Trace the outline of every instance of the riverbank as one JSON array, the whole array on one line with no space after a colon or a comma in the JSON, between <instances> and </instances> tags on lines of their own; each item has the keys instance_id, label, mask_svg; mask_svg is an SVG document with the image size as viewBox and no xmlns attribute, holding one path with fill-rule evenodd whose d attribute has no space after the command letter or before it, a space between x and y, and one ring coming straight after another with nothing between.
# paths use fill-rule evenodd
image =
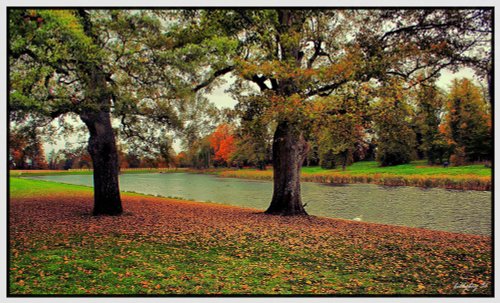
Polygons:
<instances>
[{"instance_id":1,"label":"riverbank","mask_svg":"<svg viewBox=\"0 0 500 303\"><path fill-rule=\"evenodd\" d=\"M92 217L92 188L11 177L9 218L10 236L10 294L17 294L297 294L454 294L491 295L491 237L486 237L317 217L285 217L265 215L254 209L194 202L132 194L122 194L125 214L119 217Z\"/></svg>"},{"instance_id":2,"label":"riverbank","mask_svg":"<svg viewBox=\"0 0 500 303\"><path fill-rule=\"evenodd\" d=\"M416 161L409 164L401 165L390 167L379 167L377 162L371 161L369 162L359 162L355 163L351 166L347 167L345 171L341 169L333 169L329 170L318 167L305 167L302 169L301 180L307 182L342 184L369 183L390 186L412 186L428 188L439 188L465 190L491 191L492 186L491 177L492 173L491 168L487 168L482 165L473 165L452 167L432 166L427 165L422 161ZM232 170L208 170L207 173L211 173L223 177L240 178L272 181L273 177L272 168L265 170L250 169Z\"/></svg>"}]
</instances>

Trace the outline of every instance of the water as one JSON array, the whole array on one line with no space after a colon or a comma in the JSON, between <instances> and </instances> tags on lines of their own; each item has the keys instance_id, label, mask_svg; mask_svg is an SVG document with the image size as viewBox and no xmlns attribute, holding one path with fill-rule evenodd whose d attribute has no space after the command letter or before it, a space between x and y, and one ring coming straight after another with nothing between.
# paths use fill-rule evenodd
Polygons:
<instances>
[{"instance_id":1,"label":"water","mask_svg":"<svg viewBox=\"0 0 500 303\"><path fill-rule=\"evenodd\" d=\"M306 209L309 214L319 216L348 219L359 218L363 221L472 234L491 235L491 215L492 199L491 192L479 191L464 191L437 189L425 189L413 187L390 187L371 184L356 184L339 186L302 182L303 203L307 203ZM208 175L181 173L124 174L120 176L120 190L200 201L208 201L239 206L249 207L265 210L268 206L272 196L272 182L217 177ZM54 175L48 176L30 177L51 181L92 186L92 175Z\"/></svg>"}]
</instances>

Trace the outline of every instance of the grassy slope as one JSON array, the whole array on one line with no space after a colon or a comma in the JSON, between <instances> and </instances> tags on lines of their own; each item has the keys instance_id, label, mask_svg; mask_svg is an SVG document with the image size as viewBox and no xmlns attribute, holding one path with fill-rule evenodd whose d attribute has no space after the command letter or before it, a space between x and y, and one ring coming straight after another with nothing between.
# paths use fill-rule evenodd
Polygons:
<instances>
[{"instance_id":1,"label":"grassy slope","mask_svg":"<svg viewBox=\"0 0 500 303\"><path fill-rule=\"evenodd\" d=\"M465 289L454 288L455 283L474 283L481 286L472 294L487 294L491 292L490 279L491 273L490 238L366 223L310 217L283 217L263 215L251 209L124 194L124 207L127 213L119 217L91 217L92 194L89 188L49 182L11 178L10 189L10 290L12 294L213 294L436 294L461 294Z\"/></svg>"}]
</instances>

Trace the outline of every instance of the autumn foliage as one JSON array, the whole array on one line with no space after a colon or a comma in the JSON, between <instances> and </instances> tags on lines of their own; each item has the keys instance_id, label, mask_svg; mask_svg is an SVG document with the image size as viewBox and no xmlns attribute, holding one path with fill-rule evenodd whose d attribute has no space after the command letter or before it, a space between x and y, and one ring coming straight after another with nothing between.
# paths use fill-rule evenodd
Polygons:
<instances>
[{"instance_id":1,"label":"autumn foliage","mask_svg":"<svg viewBox=\"0 0 500 303\"><path fill-rule=\"evenodd\" d=\"M43 146L41 141L35 131L26 129L20 129L16 130L12 129L9 135L9 164L10 168L21 169L45 169L48 167Z\"/></svg>"},{"instance_id":2,"label":"autumn foliage","mask_svg":"<svg viewBox=\"0 0 500 303\"><path fill-rule=\"evenodd\" d=\"M459 165L466 162L490 160L492 156L491 127L491 118L490 109L479 87L474 84L471 80L465 78L460 80L454 80L448 97L447 108L448 111L445 117L445 122L442 128L453 151L452 163Z\"/></svg>"},{"instance_id":3,"label":"autumn foliage","mask_svg":"<svg viewBox=\"0 0 500 303\"><path fill-rule=\"evenodd\" d=\"M220 124L217 128L209 138L211 148L214 150L215 157L214 160L224 165L229 166L231 163L231 158L236 149L235 140L231 126L227 124Z\"/></svg>"}]
</instances>

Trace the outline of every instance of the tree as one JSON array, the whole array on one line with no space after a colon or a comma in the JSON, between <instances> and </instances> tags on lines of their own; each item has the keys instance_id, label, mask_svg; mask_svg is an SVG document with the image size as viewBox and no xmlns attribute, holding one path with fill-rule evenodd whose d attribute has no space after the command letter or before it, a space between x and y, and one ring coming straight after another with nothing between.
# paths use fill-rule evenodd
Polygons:
<instances>
[{"instance_id":1,"label":"tree","mask_svg":"<svg viewBox=\"0 0 500 303\"><path fill-rule=\"evenodd\" d=\"M409 163L415 157L415 134L411 126L411 119L412 115L410 107L402 89L398 82L393 82L383 90L379 101L375 104L374 125L378 145L376 154L377 160L381 166L390 166Z\"/></svg>"},{"instance_id":2,"label":"tree","mask_svg":"<svg viewBox=\"0 0 500 303\"><path fill-rule=\"evenodd\" d=\"M205 77L211 63L216 64L231 43L221 43L221 39L211 40L202 35L186 35L182 21L166 11L130 10L53 10L9 9L9 63L10 67L9 108L12 122L22 123L30 119L39 119L42 123L69 115L76 115L86 126L89 135L88 148L94 167L94 215L117 215L122 213L118 179L119 166L115 135L112 124L113 117L120 120L121 134L132 140L140 140L150 145L157 144L158 134L173 130L180 130L183 126L181 114L190 104L193 93L205 86Z\"/></svg>"},{"instance_id":3,"label":"tree","mask_svg":"<svg viewBox=\"0 0 500 303\"><path fill-rule=\"evenodd\" d=\"M48 164L48 168L52 170L60 169L58 167L58 163L60 160L60 152L53 149L49 154L47 158L48 158L49 163Z\"/></svg>"},{"instance_id":4,"label":"tree","mask_svg":"<svg viewBox=\"0 0 500 303\"><path fill-rule=\"evenodd\" d=\"M240 101L236 105L235 109L240 118L240 124L237 130L236 137L236 150L233 155L233 160L242 165L251 165L256 167L261 170L265 169L267 163L271 162L272 130L272 122L263 115L268 109L269 103L264 99L257 100L262 96L255 95L247 96L239 94L237 90L235 90L232 97Z\"/></svg>"},{"instance_id":5,"label":"tree","mask_svg":"<svg viewBox=\"0 0 500 303\"><path fill-rule=\"evenodd\" d=\"M484 98L479 87L475 85L468 79L465 78L460 80L455 79L452 84L451 90L448 97L447 104L447 108L448 112L445 118L445 127L447 135L454 151L456 162L490 160L492 155L491 134L491 117L488 104Z\"/></svg>"},{"instance_id":6,"label":"tree","mask_svg":"<svg viewBox=\"0 0 500 303\"><path fill-rule=\"evenodd\" d=\"M321 167L329 169L334 168L340 164L344 170L349 165L354 161L354 157L357 152L358 158L362 158L361 152L366 144L366 130L369 126L368 107L368 103L370 92L367 86L351 86L345 85L335 96L328 98L318 98L313 102L315 103L313 128L314 138L317 144Z\"/></svg>"},{"instance_id":7,"label":"tree","mask_svg":"<svg viewBox=\"0 0 500 303\"><path fill-rule=\"evenodd\" d=\"M126 154L125 158L129 168L138 168L142 167L140 158L137 154L130 152Z\"/></svg>"},{"instance_id":8,"label":"tree","mask_svg":"<svg viewBox=\"0 0 500 303\"><path fill-rule=\"evenodd\" d=\"M110 74L106 73L97 34L94 30L88 13L84 11L12 10L9 18L11 79L10 98L11 111L34 111L49 118L55 118L64 113L75 112L87 126L90 136L88 149L94 164L94 214L120 214L122 210L118 184L118 167L115 138L111 124L110 109L113 96L110 83Z\"/></svg>"},{"instance_id":9,"label":"tree","mask_svg":"<svg viewBox=\"0 0 500 303\"><path fill-rule=\"evenodd\" d=\"M271 101L268 113L276 124L273 141L273 162L274 184L272 201L265 213L288 215L306 214L302 204L300 190L300 170L309 148L304 135L309 119L310 101L321 96L330 96L345 84L354 82L385 81L391 77L399 77L411 83L417 73L426 70L429 79L437 76L441 69L464 63L457 59L461 54L475 52L475 47L480 44L474 39L487 35L482 32L483 26L491 26L491 22L482 10L341 10L301 10L284 8L272 10L231 10L211 11L203 16L210 28L217 26L220 35L231 37L240 43L232 59L224 70L232 69L242 80L253 82L258 88L262 97ZM469 29L478 29L474 33Z\"/></svg>"},{"instance_id":10,"label":"tree","mask_svg":"<svg viewBox=\"0 0 500 303\"><path fill-rule=\"evenodd\" d=\"M9 158L10 168L19 169L44 169L49 168L45 158L45 154L43 146L36 129L28 127L20 127L18 128L11 128L9 134Z\"/></svg>"},{"instance_id":11,"label":"tree","mask_svg":"<svg viewBox=\"0 0 500 303\"><path fill-rule=\"evenodd\" d=\"M75 147L71 147L67 146L64 150L53 150L49 153L48 158L49 162L48 167L51 169L61 170L62 169L66 170L71 169L92 169L92 163L90 155L87 149L83 146L79 145Z\"/></svg>"},{"instance_id":12,"label":"tree","mask_svg":"<svg viewBox=\"0 0 500 303\"><path fill-rule=\"evenodd\" d=\"M176 167L188 167L189 165L188 161L187 160L188 156L186 152L184 151L180 151L176 156L175 163L176 161Z\"/></svg>"},{"instance_id":13,"label":"tree","mask_svg":"<svg viewBox=\"0 0 500 303\"><path fill-rule=\"evenodd\" d=\"M237 164L239 167L244 166L252 166L257 168L260 170L265 170L267 162L270 162L270 145L268 140L264 137L260 137L254 136L250 134L246 134L239 128L240 132L236 140L236 145L235 150L232 154L231 161Z\"/></svg>"},{"instance_id":14,"label":"tree","mask_svg":"<svg viewBox=\"0 0 500 303\"><path fill-rule=\"evenodd\" d=\"M9 134L9 164L10 168L25 169L27 164L26 161L27 160L24 151L28 143L25 137L20 134L11 131Z\"/></svg>"},{"instance_id":15,"label":"tree","mask_svg":"<svg viewBox=\"0 0 500 303\"><path fill-rule=\"evenodd\" d=\"M214 153L210 143L209 135L198 140L192 144L190 150L189 149L190 162L193 167L200 169L210 168L212 164L214 157Z\"/></svg>"},{"instance_id":16,"label":"tree","mask_svg":"<svg viewBox=\"0 0 500 303\"><path fill-rule=\"evenodd\" d=\"M230 166L232 157L236 149L234 136L233 133L234 131L229 124L220 124L216 129L209 137L210 146L214 151L214 157L213 161L218 162L226 166Z\"/></svg>"},{"instance_id":17,"label":"tree","mask_svg":"<svg viewBox=\"0 0 500 303\"><path fill-rule=\"evenodd\" d=\"M441 123L441 118L444 113L444 104L445 99L443 95L433 83L426 85L419 85L416 91L415 102L416 100L416 111L414 123L416 131L416 133L420 135L420 144L418 148L421 153L424 154L427 159L429 164L435 164L439 160L440 164L443 162L443 158L449 149L444 135L439 130L439 126Z\"/></svg>"}]
</instances>

